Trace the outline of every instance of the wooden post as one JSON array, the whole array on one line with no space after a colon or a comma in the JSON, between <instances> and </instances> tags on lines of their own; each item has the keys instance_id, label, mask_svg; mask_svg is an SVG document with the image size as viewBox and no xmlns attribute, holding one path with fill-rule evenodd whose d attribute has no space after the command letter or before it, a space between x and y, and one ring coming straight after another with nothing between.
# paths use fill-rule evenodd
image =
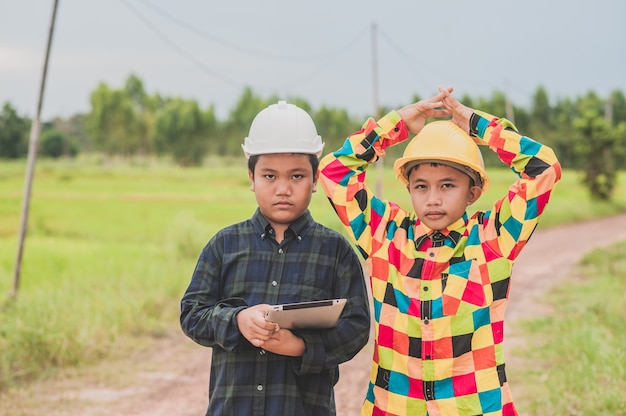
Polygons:
<instances>
[{"instance_id":1,"label":"wooden post","mask_svg":"<svg viewBox=\"0 0 626 416\"><path fill-rule=\"evenodd\" d=\"M377 46L377 28L375 23L372 23L371 30L372 52L373 82L374 114L375 119L377 120L381 117L378 92L378 69ZM380 157L376 163L377 181L376 179L375 194L380 199L384 198L383 197L384 157Z\"/></svg>"},{"instance_id":2,"label":"wooden post","mask_svg":"<svg viewBox=\"0 0 626 416\"><path fill-rule=\"evenodd\" d=\"M19 288L21 265L23 256L24 242L26 234L34 169L38 147L38 142L41 130L41 123L40 118L49 57L50 52L56 14L58 6L58 0L54 0L53 8L44 62L38 99L36 115L32 122L30 134L25 183L20 226L18 238L18 247L14 272L13 287L9 297L16 299Z\"/></svg>"},{"instance_id":3,"label":"wooden post","mask_svg":"<svg viewBox=\"0 0 626 416\"><path fill-rule=\"evenodd\" d=\"M505 100L505 104L506 118L514 124L515 124L515 120L514 111L513 107L509 99L508 88L508 82L506 82L506 87L504 96Z\"/></svg>"}]
</instances>

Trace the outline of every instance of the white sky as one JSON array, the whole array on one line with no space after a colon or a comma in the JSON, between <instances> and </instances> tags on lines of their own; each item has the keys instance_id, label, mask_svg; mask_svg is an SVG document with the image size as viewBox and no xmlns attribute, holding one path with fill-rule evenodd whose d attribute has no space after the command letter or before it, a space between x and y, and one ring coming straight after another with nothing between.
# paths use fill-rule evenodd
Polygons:
<instances>
[{"instance_id":1,"label":"white sky","mask_svg":"<svg viewBox=\"0 0 626 416\"><path fill-rule=\"evenodd\" d=\"M438 85L453 85L459 95L490 97L495 90L506 92L514 104L526 107L539 84L546 88L551 99L581 96L592 90L604 97L616 88L626 93L626 0L567 1L547 0L468 0L428 1L320 0L305 2L294 0L176 0L59 0L42 112L43 119L89 111L89 94L102 82L119 89L132 72L143 81L146 92L197 100L203 108L213 104L219 117L226 117L246 85L264 98L272 94L305 98L315 109L322 105L344 108L357 117L371 115L374 108L372 25L377 27L379 104L394 108L409 103L414 94L426 97L435 92ZM0 106L9 101L22 116L35 116L53 0L0 0Z\"/></svg>"}]
</instances>

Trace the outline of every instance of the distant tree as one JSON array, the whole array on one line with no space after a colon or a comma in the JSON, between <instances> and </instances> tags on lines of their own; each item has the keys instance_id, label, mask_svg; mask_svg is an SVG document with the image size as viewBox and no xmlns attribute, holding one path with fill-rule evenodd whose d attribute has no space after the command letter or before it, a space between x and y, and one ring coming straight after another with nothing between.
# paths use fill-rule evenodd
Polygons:
<instances>
[{"instance_id":1,"label":"distant tree","mask_svg":"<svg viewBox=\"0 0 626 416\"><path fill-rule=\"evenodd\" d=\"M345 109L336 109L323 106L317 112L311 114L317 128L318 132L321 136L325 144L324 153L332 151L340 147L348 135L359 128L362 121L351 118Z\"/></svg>"},{"instance_id":2,"label":"distant tree","mask_svg":"<svg viewBox=\"0 0 626 416\"><path fill-rule=\"evenodd\" d=\"M14 108L9 103L5 103L0 114L0 157L5 158L18 158L26 156L28 149L28 134L30 127L30 121L19 116Z\"/></svg>"},{"instance_id":3,"label":"distant tree","mask_svg":"<svg viewBox=\"0 0 626 416\"><path fill-rule=\"evenodd\" d=\"M542 86L539 86L533 95L531 112L530 114L533 125L539 125L535 129L539 131L550 127L552 119L552 110L546 89Z\"/></svg>"},{"instance_id":4,"label":"distant tree","mask_svg":"<svg viewBox=\"0 0 626 416\"><path fill-rule=\"evenodd\" d=\"M600 97L593 91L588 91L586 95L579 98L576 102L576 110L577 114L583 116L587 116L591 114L601 116L599 115L603 115L606 108L605 101Z\"/></svg>"},{"instance_id":5,"label":"distant tree","mask_svg":"<svg viewBox=\"0 0 626 416\"><path fill-rule=\"evenodd\" d=\"M573 152L573 135L571 127L572 117L570 102L559 101L553 106L546 90L543 86L539 86L533 94L527 122L527 126L522 127L522 123L518 124L519 129L529 136L553 148L559 157L560 163L564 166L571 167L574 159Z\"/></svg>"},{"instance_id":6,"label":"distant tree","mask_svg":"<svg viewBox=\"0 0 626 416\"><path fill-rule=\"evenodd\" d=\"M553 107L550 107L551 116L549 118L549 123L541 122L533 126L536 136L532 137L552 147L556 153L563 168L577 168L581 167L575 147L575 143L580 134L573 128L573 121L578 115L575 102L568 98L564 99L558 99Z\"/></svg>"},{"instance_id":7,"label":"distant tree","mask_svg":"<svg viewBox=\"0 0 626 416\"><path fill-rule=\"evenodd\" d=\"M229 114L228 118L225 122L222 132L222 137L215 149L219 155L238 155L242 154L241 145L249 132L250 126L255 116L263 109L276 101L273 99L266 100L255 94L248 87L243 90L242 94Z\"/></svg>"},{"instance_id":8,"label":"distant tree","mask_svg":"<svg viewBox=\"0 0 626 416\"><path fill-rule=\"evenodd\" d=\"M504 94L498 91L495 91L490 98L480 97L476 99L472 99L466 98L467 102L472 105L468 105L464 101L463 104L468 106L488 113L498 117L506 117L506 99Z\"/></svg>"},{"instance_id":9,"label":"distant tree","mask_svg":"<svg viewBox=\"0 0 626 416\"><path fill-rule=\"evenodd\" d=\"M49 122L43 124L43 128L44 130L48 128L56 130L66 136L76 146L78 151L88 151L93 150L93 145L90 143L89 138L85 130L85 126L86 114L76 114L66 119L58 117L56 117Z\"/></svg>"},{"instance_id":10,"label":"distant tree","mask_svg":"<svg viewBox=\"0 0 626 416\"><path fill-rule=\"evenodd\" d=\"M297 106L302 109L310 115L312 116L313 110L311 106L308 101L300 97L294 97L280 98L276 96L272 96L267 99L268 104L272 104L276 103L281 99L286 101Z\"/></svg>"},{"instance_id":11,"label":"distant tree","mask_svg":"<svg viewBox=\"0 0 626 416\"><path fill-rule=\"evenodd\" d=\"M616 125L622 122L626 122L626 98L622 92L618 90L615 90L610 94L608 102L611 122Z\"/></svg>"},{"instance_id":12,"label":"distant tree","mask_svg":"<svg viewBox=\"0 0 626 416\"><path fill-rule=\"evenodd\" d=\"M171 155L175 162L184 166L201 165L210 146L209 139L217 123L212 108L204 112L199 107L196 101L188 101L178 98L169 101L157 114L155 120L155 146L158 153Z\"/></svg>"},{"instance_id":13,"label":"distant tree","mask_svg":"<svg viewBox=\"0 0 626 416\"><path fill-rule=\"evenodd\" d=\"M125 80L125 90L129 97L131 101L138 111L143 111L146 107L148 97L143 86L143 83L136 75L132 74Z\"/></svg>"},{"instance_id":14,"label":"distant tree","mask_svg":"<svg viewBox=\"0 0 626 416\"><path fill-rule=\"evenodd\" d=\"M153 145L152 140L154 133L154 113L165 104L159 95L151 97L146 93L141 80L136 75L132 74L127 79L125 83L125 90L129 97L132 103L135 116L135 120L133 132L137 148L136 152L142 154L151 153Z\"/></svg>"},{"instance_id":15,"label":"distant tree","mask_svg":"<svg viewBox=\"0 0 626 416\"><path fill-rule=\"evenodd\" d=\"M587 187L592 197L601 200L610 200L616 183L617 173L616 158L623 149L619 144L623 143L626 132L626 123L622 123L616 127L611 126L597 108L595 104L595 95L590 93L588 103L581 103L581 107L585 108L584 113L573 121L574 129L579 133L580 138L576 143L576 151L583 162L582 166L583 172L583 182Z\"/></svg>"},{"instance_id":16,"label":"distant tree","mask_svg":"<svg viewBox=\"0 0 626 416\"><path fill-rule=\"evenodd\" d=\"M75 157L78 153L78 148L75 142L74 142L65 134L56 130L49 129L42 132L40 140L39 152L42 156L46 156L54 158L58 158L64 156Z\"/></svg>"},{"instance_id":17,"label":"distant tree","mask_svg":"<svg viewBox=\"0 0 626 416\"><path fill-rule=\"evenodd\" d=\"M98 149L110 155L119 155L130 156L138 146L134 142L134 130L137 122L131 99L125 90L113 90L102 82L91 95L91 111L87 118L87 128L93 142Z\"/></svg>"},{"instance_id":18,"label":"distant tree","mask_svg":"<svg viewBox=\"0 0 626 416\"><path fill-rule=\"evenodd\" d=\"M531 122L531 117L527 109L525 108L512 105L513 113L515 117L515 125L519 131L525 134L529 134L529 126Z\"/></svg>"},{"instance_id":19,"label":"distant tree","mask_svg":"<svg viewBox=\"0 0 626 416\"><path fill-rule=\"evenodd\" d=\"M145 92L141 80L134 75L130 75L127 80L123 89L112 89L102 82L90 96L91 110L87 117L86 126L90 137L97 148L111 155L121 155L126 156L150 153L152 149L153 125L153 113L162 103L160 97L150 98Z\"/></svg>"}]
</instances>

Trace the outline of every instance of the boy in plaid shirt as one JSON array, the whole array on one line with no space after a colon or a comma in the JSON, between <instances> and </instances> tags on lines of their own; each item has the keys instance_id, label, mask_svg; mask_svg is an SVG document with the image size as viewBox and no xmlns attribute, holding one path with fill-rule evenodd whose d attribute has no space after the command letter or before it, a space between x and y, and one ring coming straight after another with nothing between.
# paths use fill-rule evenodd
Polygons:
<instances>
[{"instance_id":1,"label":"boy in plaid shirt","mask_svg":"<svg viewBox=\"0 0 626 416\"><path fill-rule=\"evenodd\" d=\"M188 287L181 301L180 323L184 333L199 344L212 349L212 355L207 415L233 416L246 415L281 415L326 416L335 415L334 387L339 377L339 365L351 359L368 342L370 325L370 313L365 282L359 258L345 237L315 221L308 208L317 183L318 164L323 144L311 117L301 108L282 100L257 113L242 147L248 160L248 178L258 206L251 218L223 228L213 236L202 250ZM347 301L335 327L326 329L285 328L264 319L270 304L323 300L344 297Z\"/></svg>"}]
</instances>

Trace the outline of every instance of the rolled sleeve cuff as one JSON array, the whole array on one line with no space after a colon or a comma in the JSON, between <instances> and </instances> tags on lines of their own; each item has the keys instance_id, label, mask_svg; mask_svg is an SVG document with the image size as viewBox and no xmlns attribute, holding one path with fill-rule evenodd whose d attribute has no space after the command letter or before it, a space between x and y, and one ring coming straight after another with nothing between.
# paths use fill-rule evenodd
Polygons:
<instances>
[{"instance_id":1,"label":"rolled sleeve cuff","mask_svg":"<svg viewBox=\"0 0 626 416\"><path fill-rule=\"evenodd\" d=\"M325 353L323 345L315 341L315 338L308 334L298 334L303 340L306 346L305 353L300 357L295 358L293 362L294 372L299 375L310 373L318 373L324 370Z\"/></svg>"},{"instance_id":2,"label":"rolled sleeve cuff","mask_svg":"<svg viewBox=\"0 0 626 416\"><path fill-rule=\"evenodd\" d=\"M381 137L383 137L387 140L382 140L380 144L382 150L394 145L408 138L409 133L405 124L396 110L390 112L380 119L377 123L380 129Z\"/></svg>"}]
</instances>

